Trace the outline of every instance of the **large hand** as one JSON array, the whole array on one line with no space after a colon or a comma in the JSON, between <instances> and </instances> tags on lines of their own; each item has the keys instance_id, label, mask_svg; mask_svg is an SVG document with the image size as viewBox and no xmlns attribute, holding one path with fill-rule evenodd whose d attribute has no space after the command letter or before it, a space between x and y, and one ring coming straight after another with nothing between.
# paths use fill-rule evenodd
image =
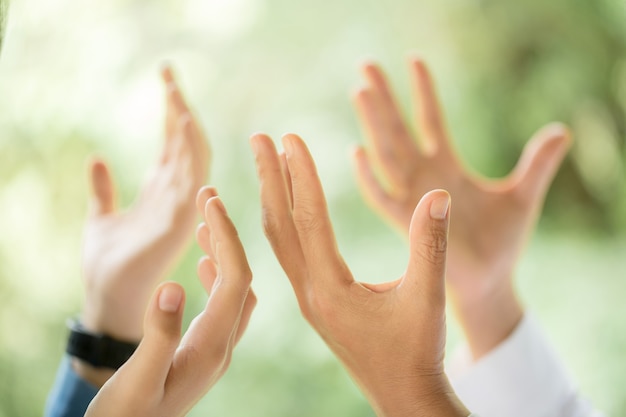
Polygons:
<instances>
[{"instance_id":1,"label":"large hand","mask_svg":"<svg viewBox=\"0 0 626 417\"><path fill-rule=\"evenodd\" d=\"M287 156L279 156L270 138L257 134L252 140L260 179L264 226L266 234L278 259L290 280L304 316L339 358L366 395L379 416L391 417L418 416L465 416L469 414L458 400L449 385L443 369L445 338L445 297L444 282L449 203L449 195L443 191L436 191L425 196L416 209L412 219L410 235L411 245L409 265L405 273L399 280L377 285L356 282L338 251L321 186L314 163L303 141L293 134L283 138Z\"/></svg>"},{"instance_id":2,"label":"large hand","mask_svg":"<svg viewBox=\"0 0 626 417\"><path fill-rule=\"evenodd\" d=\"M106 165L98 160L91 165L91 179L93 194L90 211L85 229L83 252L83 271L85 286L85 300L82 318L83 325L92 331L104 333L121 340L138 341L142 338L142 321L150 296L159 282L182 253L186 245L193 236L196 218L194 203L195 194L205 180L209 166L210 152L208 144L197 122L191 113L174 79L170 68L165 68L162 75L167 91L167 110L165 128L166 138L162 155L154 171L133 206L121 212L116 206L113 181ZM98 386L104 381L95 380L87 375L82 375Z\"/></svg>"},{"instance_id":3,"label":"large hand","mask_svg":"<svg viewBox=\"0 0 626 417\"><path fill-rule=\"evenodd\" d=\"M254 294L250 291L251 274L244 251L235 229L218 197L211 197L207 203L206 196L199 197L208 227L211 231L209 240L200 242L209 256L200 261L198 271L201 282L210 296L204 311L195 318L181 341L181 326L184 303L184 291L180 285L173 283L165 283L157 290L147 311L144 324L145 336L135 353L102 388L89 406L86 416L149 417L163 416L172 417L184 416L201 397L213 386L224 373L229 365L233 349L246 327L256 301Z\"/></svg>"},{"instance_id":4,"label":"large hand","mask_svg":"<svg viewBox=\"0 0 626 417\"><path fill-rule=\"evenodd\" d=\"M508 177L496 180L486 179L470 173L459 160L450 141L437 100L430 74L422 60L412 60L411 69L419 142L415 138L403 119L382 71L376 65L366 64L363 69L367 85L356 94L357 110L366 132L367 148L358 148L355 153L357 179L368 202L396 227L406 235L414 208L423 194L433 188L447 188L455 202L455 214L450 233L448 276L448 287L452 301L475 357L480 357L508 336L522 316L522 309L515 295L512 279L516 262L535 224L548 188L569 146L569 132L562 125L552 124L539 131L527 146L517 166Z\"/></svg>"}]
</instances>

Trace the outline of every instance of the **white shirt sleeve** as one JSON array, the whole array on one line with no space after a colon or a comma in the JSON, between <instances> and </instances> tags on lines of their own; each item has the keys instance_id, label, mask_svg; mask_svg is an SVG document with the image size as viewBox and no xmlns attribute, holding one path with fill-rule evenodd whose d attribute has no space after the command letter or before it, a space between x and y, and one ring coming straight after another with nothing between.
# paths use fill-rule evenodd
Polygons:
<instances>
[{"instance_id":1,"label":"white shirt sleeve","mask_svg":"<svg viewBox=\"0 0 626 417\"><path fill-rule=\"evenodd\" d=\"M535 320L527 313L511 336L488 354L477 361L473 361L467 347L461 348L454 357L447 370L452 384L458 396L470 410L482 417L600 417L604 416L592 408L591 404L580 396L572 379Z\"/></svg>"}]
</instances>

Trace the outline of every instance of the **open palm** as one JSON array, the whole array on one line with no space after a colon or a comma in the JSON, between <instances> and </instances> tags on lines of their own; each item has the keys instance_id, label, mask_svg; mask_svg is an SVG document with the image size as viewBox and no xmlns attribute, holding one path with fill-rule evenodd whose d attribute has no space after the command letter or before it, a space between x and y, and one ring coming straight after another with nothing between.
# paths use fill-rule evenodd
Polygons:
<instances>
[{"instance_id":1,"label":"open palm","mask_svg":"<svg viewBox=\"0 0 626 417\"><path fill-rule=\"evenodd\" d=\"M98 331L123 340L137 341L141 339L144 313L151 294L193 236L196 221L195 194L206 179L210 157L210 150L206 140L174 80L170 69L163 70L163 78L167 91L167 109L165 128L166 140L161 158L132 207L124 211L117 209L113 181L107 165L100 161L93 162L91 168L91 181L94 195L85 230L83 250L83 267L86 290L83 324L94 331Z\"/></svg>"},{"instance_id":2,"label":"open palm","mask_svg":"<svg viewBox=\"0 0 626 417\"><path fill-rule=\"evenodd\" d=\"M376 65L368 64L363 68L367 86L359 91L356 97L356 106L367 135L367 146L358 148L355 153L357 177L362 190L370 204L404 234L408 234L411 216L421 197L430 190L440 188L448 190L452 197L454 214L450 232L448 278L450 285L466 296L483 296L512 274L517 259L536 221L547 190L568 148L569 136L566 128L559 124L549 125L536 134L527 146L516 168L506 178L493 180L473 175L459 160L448 136L438 104L430 74L422 60L412 60L411 68L419 141L414 136L403 119L381 70Z\"/></svg>"}]
</instances>

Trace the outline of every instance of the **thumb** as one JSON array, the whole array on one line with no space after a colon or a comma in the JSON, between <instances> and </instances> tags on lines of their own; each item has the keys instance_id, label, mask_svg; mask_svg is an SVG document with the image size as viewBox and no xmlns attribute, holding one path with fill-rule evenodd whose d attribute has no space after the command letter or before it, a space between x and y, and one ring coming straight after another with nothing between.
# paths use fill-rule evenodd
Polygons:
<instances>
[{"instance_id":1,"label":"thumb","mask_svg":"<svg viewBox=\"0 0 626 417\"><path fill-rule=\"evenodd\" d=\"M404 293L414 300L417 293L427 304L443 309L445 305L445 277L450 205L450 195L445 190L436 190L428 193L422 197L415 210L410 224L409 237L410 254L408 267L399 288L402 288Z\"/></svg>"},{"instance_id":2,"label":"thumb","mask_svg":"<svg viewBox=\"0 0 626 417\"><path fill-rule=\"evenodd\" d=\"M159 393L162 389L171 367L174 355L179 345L181 337L182 321L185 299L185 291L179 283L167 282L160 285L157 289L148 308L144 321L144 336L137 350L124 367L125 379L130 379L139 386L145 387L150 385Z\"/></svg>"},{"instance_id":3,"label":"thumb","mask_svg":"<svg viewBox=\"0 0 626 417\"><path fill-rule=\"evenodd\" d=\"M115 193L113 181L109 169L104 161L95 159L90 165L90 176L92 196L91 202L92 212L96 215L104 215L109 214L115 210Z\"/></svg>"},{"instance_id":4,"label":"thumb","mask_svg":"<svg viewBox=\"0 0 626 417\"><path fill-rule=\"evenodd\" d=\"M559 123L554 123L546 126L536 133L526 146L522 155L512 174L515 189L525 200L533 203L543 199L559 168L569 148L571 141L571 136L567 127Z\"/></svg>"}]
</instances>

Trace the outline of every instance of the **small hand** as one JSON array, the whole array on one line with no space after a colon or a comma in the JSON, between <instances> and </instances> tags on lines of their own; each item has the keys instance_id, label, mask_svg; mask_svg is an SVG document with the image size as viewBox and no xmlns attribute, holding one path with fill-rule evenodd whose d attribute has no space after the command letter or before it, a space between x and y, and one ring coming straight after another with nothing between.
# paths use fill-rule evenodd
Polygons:
<instances>
[{"instance_id":1,"label":"small hand","mask_svg":"<svg viewBox=\"0 0 626 417\"><path fill-rule=\"evenodd\" d=\"M192 237L196 221L194 197L207 176L210 154L207 142L197 122L189 110L169 68L165 68L162 75L167 91L167 113L165 129L166 139L162 156L133 206L123 212L116 207L114 186L108 167L101 161L94 162L91 167L91 178L93 197L85 230L83 250L83 270L86 294L82 320L85 327L123 340L138 341L142 336L142 320L151 293L179 257Z\"/></svg>"},{"instance_id":2,"label":"small hand","mask_svg":"<svg viewBox=\"0 0 626 417\"><path fill-rule=\"evenodd\" d=\"M245 330L257 300L250 288L251 274L242 245L219 197L206 198L215 194L213 189L198 196L198 202L204 209L206 225L211 230L209 242L201 242L208 256L200 260L198 268L199 279L210 296L205 308L194 320L181 341L181 332L184 303L184 289L177 283L164 283L156 290L146 314L144 324L145 335L136 352L101 389L90 405L85 415L89 417L147 417L162 416L173 417L184 416L220 378L228 368L234 347Z\"/></svg>"},{"instance_id":3,"label":"small hand","mask_svg":"<svg viewBox=\"0 0 626 417\"><path fill-rule=\"evenodd\" d=\"M357 179L368 202L392 224L407 235L414 208L424 193L434 188L447 188L455 202L455 214L450 233L448 273L448 287L453 305L462 324L475 357L480 357L508 336L522 316L522 308L516 297L512 280L515 266L535 224L548 188L569 146L569 133L563 125L553 124L542 129L528 144L517 166L508 177L496 180L486 179L470 173L455 154L439 108L432 79L424 63L413 59L411 66L414 100L418 109L416 113L419 141L414 136L403 119L382 71L376 65L366 64L363 69L367 85L356 94L356 106L367 136L367 148L358 148L354 154Z\"/></svg>"},{"instance_id":4,"label":"small hand","mask_svg":"<svg viewBox=\"0 0 626 417\"><path fill-rule=\"evenodd\" d=\"M378 285L357 282L339 253L328 214L324 195L314 163L303 141L293 134L283 138L286 154L278 155L271 138L257 134L251 141L255 154L260 182L264 229L278 259L290 280L304 316L339 358L369 399L377 415L387 417L421 416L465 416L469 414L458 400L450 387L443 368L445 340L445 295L444 282L449 203L449 195L443 191L431 192L423 198L412 216L410 236L411 245L409 265L404 275L398 280Z\"/></svg>"}]
</instances>

